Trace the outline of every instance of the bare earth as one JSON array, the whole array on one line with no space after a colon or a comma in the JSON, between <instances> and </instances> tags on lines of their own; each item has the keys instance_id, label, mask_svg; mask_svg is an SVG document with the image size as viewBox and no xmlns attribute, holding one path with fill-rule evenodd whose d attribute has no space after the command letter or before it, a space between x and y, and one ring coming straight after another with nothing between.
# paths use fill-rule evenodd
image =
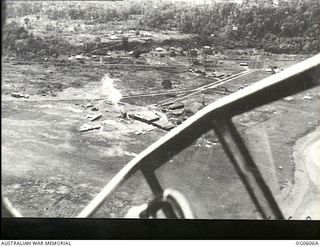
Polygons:
<instances>
[{"instance_id":1,"label":"bare earth","mask_svg":"<svg viewBox=\"0 0 320 247\"><path fill-rule=\"evenodd\" d=\"M77 66L64 68L51 66L47 68L41 65L15 65L5 63L2 102L2 192L25 217L75 217L119 170L135 155L165 134L166 132L135 120L119 118L120 112L111 104L102 104L99 108L102 118L94 122L89 121L86 115L96 113L80 105L87 104L89 99L101 96L99 81L106 72L118 79L116 85L128 95L133 87L135 93L144 92L147 88L156 91L161 89L160 83L162 79L174 75L178 89L194 88L212 82L212 79L185 73L157 71L153 80L148 80L141 71L131 70L124 72L119 69L81 67ZM297 159L304 160L309 152L314 153L317 146L306 145L297 149L305 156L299 158L296 151L292 154L292 149L297 140L314 130L318 124L317 113L319 109L317 103L319 88L295 96L292 102L280 101L240 116L234 119L250 148L263 174L279 203L284 203L286 217L303 218L307 215L318 218L312 211L302 212L302 206L307 204L313 209L316 177L314 172L309 172L310 165L302 166ZM172 161L162 167L157 173L164 186L175 188L183 193L192 204L197 218L234 219L259 218L247 194L213 133L208 133ZM151 193L141 174L137 174L107 201L96 217L122 217L131 206L143 204L150 199ZM184 101L185 105L194 111L198 110L204 98L206 104L224 96L225 91L222 87L219 92L211 91L196 95ZM269 75L263 71L256 71L246 76L229 82L223 86L235 91ZM82 124L102 124L102 129L87 132L79 132ZM30 99L17 99L10 96L12 90L30 94ZM128 104L124 106L128 111L148 108ZM145 101L153 104L162 98L152 97ZM306 176L307 169L311 180L302 178L297 173L301 172ZM131 103L138 105L145 99L138 98ZM307 158L305 164L311 164L315 158ZM304 95L312 95L311 99L304 99ZM187 79L193 83L183 83Z\"/></svg>"}]
</instances>

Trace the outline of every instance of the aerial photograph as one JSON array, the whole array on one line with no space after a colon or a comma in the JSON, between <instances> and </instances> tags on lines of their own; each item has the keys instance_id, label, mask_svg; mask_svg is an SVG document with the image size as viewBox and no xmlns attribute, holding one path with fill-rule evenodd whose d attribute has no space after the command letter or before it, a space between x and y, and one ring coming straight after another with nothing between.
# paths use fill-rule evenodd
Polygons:
<instances>
[{"instance_id":1,"label":"aerial photograph","mask_svg":"<svg viewBox=\"0 0 320 247\"><path fill-rule=\"evenodd\" d=\"M88 1L8 1L2 2L1 155L1 185L2 217L53 218L105 218L251 220L320 220L320 45L319 0L122 0Z\"/></svg>"}]
</instances>

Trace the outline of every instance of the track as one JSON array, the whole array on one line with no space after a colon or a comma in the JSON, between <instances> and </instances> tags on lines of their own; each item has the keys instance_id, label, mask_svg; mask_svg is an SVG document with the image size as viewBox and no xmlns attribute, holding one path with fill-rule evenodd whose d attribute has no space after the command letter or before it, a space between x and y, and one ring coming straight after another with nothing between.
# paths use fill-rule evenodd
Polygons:
<instances>
[{"instance_id":1,"label":"track","mask_svg":"<svg viewBox=\"0 0 320 247\"><path fill-rule=\"evenodd\" d=\"M114 66L121 67L132 67L143 68L162 69L166 68L171 69L187 69L191 68L189 66L181 65L158 65L138 64L133 64L105 63L101 64L98 62L90 61L90 60L85 63L78 62L71 62L67 61L63 62L59 61L51 61L47 62L43 61L23 61L15 60L17 61L12 61L10 62L14 64L12 65L32 65L37 64L51 66L78 66L80 65L84 67L89 66L94 68L97 67L110 67Z\"/></svg>"},{"instance_id":2,"label":"track","mask_svg":"<svg viewBox=\"0 0 320 247\"><path fill-rule=\"evenodd\" d=\"M224 83L237 78L251 73L255 71L256 70L250 70L242 72L231 76L222 80L216 81L212 83L202 86L198 87L194 89L184 90L172 91L156 93L144 94L138 94L125 96L121 99L126 99L140 97L149 97L163 95L171 94L174 95L174 94L179 95L177 100L181 100L182 98L191 96L195 93L201 92L205 90L215 88L213 87L221 85ZM171 100L165 100L157 103L157 105L163 105L167 102L171 102ZM190 94L185 94L188 93Z\"/></svg>"},{"instance_id":3,"label":"track","mask_svg":"<svg viewBox=\"0 0 320 247\"><path fill-rule=\"evenodd\" d=\"M166 106L194 95L198 93L202 92L206 90L214 88L221 85L234 79L236 79L245 75L247 75L255 71L256 70L246 70L248 71L241 72L230 77L220 80L221 81L211 83L197 88L192 90L187 91L187 94L182 93L179 97L173 100L165 100L157 103L159 104L156 105L161 106Z\"/></svg>"},{"instance_id":4,"label":"track","mask_svg":"<svg viewBox=\"0 0 320 247\"><path fill-rule=\"evenodd\" d=\"M164 106L172 104L180 100L187 98L196 94L204 91L224 84L225 83L238 78L242 76L247 75L255 71L256 70L249 70L247 71L241 72L224 79L202 86L193 89L163 92L146 94L141 94L127 95L122 97L122 99L126 99L142 97L152 97L156 96L172 94L173 95L178 95L178 97L173 100L172 99L161 101L156 104L158 106ZM107 100L107 98L103 97L93 98L89 99L75 98L67 98L69 99L62 98L56 97L58 98L49 98L30 100L32 99L20 99L17 101L20 101L37 102L44 101L42 102L59 101L75 101L88 100L92 101L103 100ZM16 101L18 100L16 99L7 99L1 101L6 102Z\"/></svg>"}]
</instances>

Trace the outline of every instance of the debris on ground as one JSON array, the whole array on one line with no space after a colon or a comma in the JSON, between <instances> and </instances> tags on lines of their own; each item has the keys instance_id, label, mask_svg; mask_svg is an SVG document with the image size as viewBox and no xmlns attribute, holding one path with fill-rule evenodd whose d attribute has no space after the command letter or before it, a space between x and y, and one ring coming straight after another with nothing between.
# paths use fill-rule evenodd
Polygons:
<instances>
[{"instance_id":1,"label":"debris on ground","mask_svg":"<svg viewBox=\"0 0 320 247\"><path fill-rule=\"evenodd\" d=\"M143 128L136 131L135 132L136 135L139 135L144 134L153 130L157 128L156 127L151 125L148 125L144 127Z\"/></svg>"},{"instance_id":2,"label":"debris on ground","mask_svg":"<svg viewBox=\"0 0 320 247\"><path fill-rule=\"evenodd\" d=\"M159 128L167 131L172 129L176 126L171 122L170 122L164 118L162 118L152 123L155 126Z\"/></svg>"},{"instance_id":3,"label":"debris on ground","mask_svg":"<svg viewBox=\"0 0 320 247\"><path fill-rule=\"evenodd\" d=\"M149 131L155 129L153 128L156 127L165 130L169 130L175 127L175 126L172 122L168 120L166 116L160 113L155 112L150 110L142 110L144 111L140 111L129 113L129 117L136 120L149 124L155 127L152 127L147 129L141 129L136 131L135 134L138 135L144 134Z\"/></svg>"},{"instance_id":4,"label":"debris on ground","mask_svg":"<svg viewBox=\"0 0 320 247\"><path fill-rule=\"evenodd\" d=\"M130 113L129 116L130 117L136 120L138 120L149 124L160 119L160 116L153 112L154 111L149 111L145 110L147 111L142 111Z\"/></svg>"},{"instance_id":5,"label":"debris on ground","mask_svg":"<svg viewBox=\"0 0 320 247\"><path fill-rule=\"evenodd\" d=\"M249 123L250 122L250 118L248 117L243 117L245 118L240 118L239 121L243 123Z\"/></svg>"},{"instance_id":6,"label":"debris on ground","mask_svg":"<svg viewBox=\"0 0 320 247\"><path fill-rule=\"evenodd\" d=\"M305 100L313 100L313 97L309 95L306 95L302 98Z\"/></svg>"},{"instance_id":7,"label":"debris on ground","mask_svg":"<svg viewBox=\"0 0 320 247\"><path fill-rule=\"evenodd\" d=\"M284 98L285 101L289 101L289 102L294 100L294 97L290 96Z\"/></svg>"},{"instance_id":8,"label":"debris on ground","mask_svg":"<svg viewBox=\"0 0 320 247\"><path fill-rule=\"evenodd\" d=\"M84 132L88 131L102 128L102 126L100 125L95 125L91 126L93 125L84 124L84 125L80 127L80 131L83 132Z\"/></svg>"},{"instance_id":9,"label":"debris on ground","mask_svg":"<svg viewBox=\"0 0 320 247\"><path fill-rule=\"evenodd\" d=\"M83 111L79 109L71 107L70 105L69 107L65 108L75 113L82 113Z\"/></svg>"},{"instance_id":10,"label":"debris on ground","mask_svg":"<svg viewBox=\"0 0 320 247\"><path fill-rule=\"evenodd\" d=\"M264 111L267 112L273 113L277 111L277 108L276 108L272 106L268 106L266 107L265 107Z\"/></svg>"},{"instance_id":11,"label":"debris on ground","mask_svg":"<svg viewBox=\"0 0 320 247\"><path fill-rule=\"evenodd\" d=\"M19 98L24 98L28 99L29 97L29 95L27 94L18 93L12 92L11 95L12 97Z\"/></svg>"},{"instance_id":12,"label":"debris on ground","mask_svg":"<svg viewBox=\"0 0 320 247\"><path fill-rule=\"evenodd\" d=\"M90 121L94 121L102 117L102 114L96 114L94 115L88 115L87 117Z\"/></svg>"},{"instance_id":13,"label":"debris on ground","mask_svg":"<svg viewBox=\"0 0 320 247\"><path fill-rule=\"evenodd\" d=\"M183 119L179 117L178 118L174 117L171 117L170 119L173 124L176 125L180 125L183 121Z\"/></svg>"},{"instance_id":14,"label":"debris on ground","mask_svg":"<svg viewBox=\"0 0 320 247\"><path fill-rule=\"evenodd\" d=\"M147 132L143 130L139 130L135 132L136 135L145 134Z\"/></svg>"},{"instance_id":15,"label":"debris on ground","mask_svg":"<svg viewBox=\"0 0 320 247\"><path fill-rule=\"evenodd\" d=\"M171 112L173 116L180 116L184 113L184 109L183 108L181 109L172 110Z\"/></svg>"},{"instance_id":16,"label":"debris on ground","mask_svg":"<svg viewBox=\"0 0 320 247\"><path fill-rule=\"evenodd\" d=\"M171 110L174 110L184 108L184 104L183 103L179 103L177 102L169 106L170 111Z\"/></svg>"},{"instance_id":17,"label":"debris on ground","mask_svg":"<svg viewBox=\"0 0 320 247\"><path fill-rule=\"evenodd\" d=\"M90 103L86 103L88 104L81 104L80 106L84 108L90 108L94 106Z\"/></svg>"},{"instance_id":18,"label":"debris on ground","mask_svg":"<svg viewBox=\"0 0 320 247\"><path fill-rule=\"evenodd\" d=\"M137 155L137 154L132 152L126 151L124 151L124 154L128 156L131 156L136 157Z\"/></svg>"},{"instance_id":19,"label":"debris on ground","mask_svg":"<svg viewBox=\"0 0 320 247\"><path fill-rule=\"evenodd\" d=\"M156 127L148 125L148 127L147 125L144 129L145 132L149 132L155 129L156 129Z\"/></svg>"},{"instance_id":20,"label":"debris on ground","mask_svg":"<svg viewBox=\"0 0 320 247\"><path fill-rule=\"evenodd\" d=\"M92 107L91 110L93 111L97 111L100 110L96 107Z\"/></svg>"}]
</instances>

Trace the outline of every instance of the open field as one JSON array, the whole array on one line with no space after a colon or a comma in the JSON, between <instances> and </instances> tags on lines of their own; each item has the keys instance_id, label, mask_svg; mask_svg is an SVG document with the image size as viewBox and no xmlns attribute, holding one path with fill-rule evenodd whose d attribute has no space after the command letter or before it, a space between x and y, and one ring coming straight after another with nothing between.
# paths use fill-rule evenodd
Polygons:
<instances>
[{"instance_id":1,"label":"open field","mask_svg":"<svg viewBox=\"0 0 320 247\"><path fill-rule=\"evenodd\" d=\"M2 112L2 127L4 131L2 136L3 192L21 212L24 216L53 217L64 217L75 216L130 159L166 132L135 120L119 118L119 111L111 104L102 104L99 110L104 116L97 121L105 124L103 129L85 133L79 132L80 126L88 121L85 116L92 111L81 106L92 99L102 97L100 79L106 72L118 79L116 85L123 93L132 94L144 92L164 92L154 78L176 78L182 82L190 73L192 83L181 83L173 90L200 87L212 80L189 72L172 73L159 70L144 74L138 69L103 69L75 66L69 67L34 65L16 65L6 63L3 69L4 73ZM214 135L210 134L205 136L183 154L159 170L158 174L164 184L184 192L189 200L195 202L194 209L199 218L254 218L258 217L243 187ZM317 89L311 92L313 100L305 100L301 94L292 102L278 102L236 119L248 140L249 146L254 148L255 157L263 162L259 162L269 184L279 201L283 201L294 184L294 164L290 162L294 143L300 137L313 130L317 124L315 100L317 96ZM96 216L113 217L123 216L130 206L140 204L150 199L150 192L143 179L137 176L119 191L101 210ZM263 71L253 71L245 76L228 81L220 86L183 99L186 108L195 112L202 107L203 98L207 104L269 75ZM14 99L9 95L13 86L31 95L29 99ZM252 143L262 139L266 141L262 145L269 147L270 153L259 153L262 149ZM51 91L45 91L45 97L38 94L48 86ZM144 99L130 99L137 105ZM151 96L153 104L162 99ZM135 109L139 106L124 105L128 109ZM136 134L145 129L145 134ZM286 125L287 132L281 132ZM14 72L16 78L9 77ZM297 124L296 118L302 119ZM281 149L282 153L274 153ZM271 159L273 166L268 163ZM146 80L153 76L153 80ZM280 126L278 130L273 126ZM49 92L56 94L52 96Z\"/></svg>"},{"instance_id":2,"label":"open field","mask_svg":"<svg viewBox=\"0 0 320 247\"><path fill-rule=\"evenodd\" d=\"M3 191L25 216L52 217L71 217L77 214L112 176L120 170L122 166L128 162L131 157L157 139L160 131L154 130L145 135L135 135L136 131L150 128L145 124L134 120L120 121L117 113L111 105L104 110L109 110L107 119L108 123L104 126L104 130L90 133L82 133L78 130L82 124L88 121L85 117L86 113L77 107L74 102L52 102L3 102L2 109L3 118L2 127L4 131L2 137L3 147L2 151L3 177ZM115 211L123 210L121 206Z\"/></svg>"}]
</instances>

